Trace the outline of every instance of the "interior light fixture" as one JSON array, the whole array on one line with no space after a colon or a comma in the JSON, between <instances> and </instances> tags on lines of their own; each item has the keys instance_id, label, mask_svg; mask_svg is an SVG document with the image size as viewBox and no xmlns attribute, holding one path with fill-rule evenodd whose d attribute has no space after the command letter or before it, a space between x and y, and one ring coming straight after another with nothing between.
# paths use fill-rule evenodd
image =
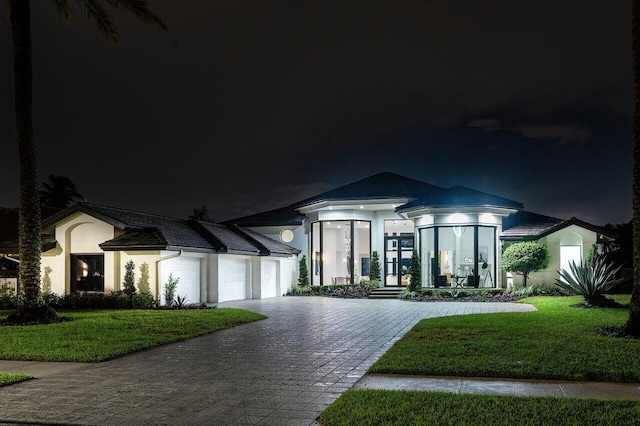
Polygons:
<instances>
[{"instance_id":1,"label":"interior light fixture","mask_svg":"<svg viewBox=\"0 0 640 426\"><path fill-rule=\"evenodd\" d=\"M454 226L453 229L454 234L459 238L460 237L463 235L464 231L463 227L459 226Z\"/></svg>"}]
</instances>

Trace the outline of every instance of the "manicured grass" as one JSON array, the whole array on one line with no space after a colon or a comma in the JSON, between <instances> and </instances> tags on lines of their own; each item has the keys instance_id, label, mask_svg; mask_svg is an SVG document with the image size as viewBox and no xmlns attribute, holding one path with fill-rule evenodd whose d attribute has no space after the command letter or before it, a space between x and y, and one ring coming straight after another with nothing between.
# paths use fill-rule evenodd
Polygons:
<instances>
[{"instance_id":1,"label":"manicured grass","mask_svg":"<svg viewBox=\"0 0 640 426\"><path fill-rule=\"evenodd\" d=\"M241 324L266 318L260 314L241 309L231 308L211 309L163 310L134 310L58 311L59 316L72 320L48 325L10 326L0 326L0 359L11 360L65 361L94 362L102 361L136 351L209 333ZM4 318L9 312L0 312L0 318Z\"/></svg>"},{"instance_id":2,"label":"manicured grass","mask_svg":"<svg viewBox=\"0 0 640 426\"><path fill-rule=\"evenodd\" d=\"M542 296L525 299L522 302L534 304L538 312L483 314L447 317L422 320L401 339L370 368L369 373L452 376L517 378L628 382L640 382L640 340L599 336L597 330L604 326L621 325L628 319L628 309L602 308L577 308L569 306L581 302L581 297L558 297ZM628 296L614 296L620 303L628 303Z\"/></svg>"},{"instance_id":3,"label":"manicured grass","mask_svg":"<svg viewBox=\"0 0 640 426\"><path fill-rule=\"evenodd\" d=\"M0 387L11 384L26 380L32 379L34 377L26 374L16 373L8 373L0 372Z\"/></svg>"},{"instance_id":4,"label":"manicured grass","mask_svg":"<svg viewBox=\"0 0 640 426\"><path fill-rule=\"evenodd\" d=\"M633 400L607 400L541 397L526 397L458 394L431 392L367 390L348 390L322 412L319 418L320 423L327 426L354 425L405 425L410 426L425 425L475 425L509 426L520 425L589 426L601 425L634 426L640 424L640 402Z\"/></svg>"}]
</instances>

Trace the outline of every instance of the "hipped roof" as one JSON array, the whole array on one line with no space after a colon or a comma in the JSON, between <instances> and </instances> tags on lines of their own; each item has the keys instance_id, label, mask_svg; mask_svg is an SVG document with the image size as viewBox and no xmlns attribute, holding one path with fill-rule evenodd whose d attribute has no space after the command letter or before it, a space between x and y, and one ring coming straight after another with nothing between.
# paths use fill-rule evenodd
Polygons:
<instances>
[{"instance_id":1,"label":"hipped roof","mask_svg":"<svg viewBox=\"0 0 640 426\"><path fill-rule=\"evenodd\" d=\"M306 216L299 212L301 208L325 202L380 200L388 200L407 199L406 203L397 207L395 211L402 212L421 208L462 207L498 207L510 209L522 209L524 204L506 198L461 186L455 186L447 189L390 172L383 172L331 190L278 209L229 220L223 223L231 223L243 226L301 226Z\"/></svg>"}]
</instances>

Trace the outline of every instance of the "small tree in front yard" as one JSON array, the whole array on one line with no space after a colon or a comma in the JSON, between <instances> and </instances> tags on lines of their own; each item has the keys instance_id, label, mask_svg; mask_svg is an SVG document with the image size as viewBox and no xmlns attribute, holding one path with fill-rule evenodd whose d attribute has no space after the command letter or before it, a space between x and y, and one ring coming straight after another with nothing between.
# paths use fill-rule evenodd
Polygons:
<instances>
[{"instance_id":1,"label":"small tree in front yard","mask_svg":"<svg viewBox=\"0 0 640 426\"><path fill-rule=\"evenodd\" d=\"M131 298L136 292L135 284L134 271L135 265L133 261L129 260L125 265L125 274L123 284L123 292Z\"/></svg>"},{"instance_id":2,"label":"small tree in front yard","mask_svg":"<svg viewBox=\"0 0 640 426\"><path fill-rule=\"evenodd\" d=\"M306 255L302 255L301 259L299 261L299 270L298 285L301 287L308 287L310 284L309 277L309 273L307 265L307 260Z\"/></svg>"},{"instance_id":3,"label":"small tree in front yard","mask_svg":"<svg viewBox=\"0 0 640 426\"><path fill-rule=\"evenodd\" d=\"M418 290L421 286L421 274L422 276L420 258L417 250L414 248L409 268L409 273L411 277L409 285L407 290L414 291Z\"/></svg>"},{"instance_id":4,"label":"small tree in front yard","mask_svg":"<svg viewBox=\"0 0 640 426\"><path fill-rule=\"evenodd\" d=\"M375 281L379 283L381 279L381 270L380 265L379 256L377 251L373 251L372 253L370 265L370 271L369 278L370 276L370 281Z\"/></svg>"},{"instance_id":5,"label":"small tree in front yard","mask_svg":"<svg viewBox=\"0 0 640 426\"><path fill-rule=\"evenodd\" d=\"M523 276L523 286L526 287L529 274L535 272L545 269L549 264L550 256L547 248L536 242L517 242L504 249L501 259L501 267L504 271L513 273Z\"/></svg>"}]
</instances>

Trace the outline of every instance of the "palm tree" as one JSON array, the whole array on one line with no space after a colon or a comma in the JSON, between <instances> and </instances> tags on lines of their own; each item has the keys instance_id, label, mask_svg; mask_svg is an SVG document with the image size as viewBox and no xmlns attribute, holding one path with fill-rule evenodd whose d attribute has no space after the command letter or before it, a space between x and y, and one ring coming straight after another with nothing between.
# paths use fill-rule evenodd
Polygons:
<instances>
[{"instance_id":1,"label":"palm tree","mask_svg":"<svg viewBox=\"0 0 640 426\"><path fill-rule=\"evenodd\" d=\"M43 183L44 190L39 191L41 206L47 206L63 208L69 207L73 202L84 200L84 196L78 192L76 186L67 176L48 175L48 181Z\"/></svg>"},{"instance_id":2,"label":"palm tree","mask_svg":"<svg viewBox=\"0 0 640 426\"><path fill-rule=\"evenodd\" d=\"M14 75L15 107L19 160L19 177L20 181L19 202L19 253L21 261L19 269L19 278L25 294L25 305L10 320L18 322L49 322L57 319L53 310L49 308L50 319L32 316L41 314L46 310L40 308L38 298L40 287L41 227L40 204L38 186L38 173L32 111L32 61L30 0L9 0L9 12L14 54ZM114 46L118 41L118 32L103 4L107 3L113 7L126 10L143 21L167 29L160 18L150 11L146 0L74 0L75 4ZM52 0L59 14L65 21L69 21L71 14L68 0Z\"/></svg>"},{"instance_id":3,"label":"palm tree","mask_svg":"<svg viewBox=\"0 0 640 426\"><path fill-rule=\"evenodd\" d=\"M633 148L632 152L633 164L632 175L633 239L634 253L633 257L634 283L631 297L629 317L624 327L625 333L636 336L640 336L640 0L633 0L632 5L632 63L633 85Z\"/></svg>"},{"instance_id":4,"label":"palm tree","mask_svg":"<svg viewBox=\"0 0 640 426\"><path fill-rule=\"evenodd\" d=\"M189 219L201 221L211 222L213 221L209 216L209 211L207 207L204 204L200 207L194 207L193 210L193 214L189 215Z\"/></svg>"}]
</instances>

